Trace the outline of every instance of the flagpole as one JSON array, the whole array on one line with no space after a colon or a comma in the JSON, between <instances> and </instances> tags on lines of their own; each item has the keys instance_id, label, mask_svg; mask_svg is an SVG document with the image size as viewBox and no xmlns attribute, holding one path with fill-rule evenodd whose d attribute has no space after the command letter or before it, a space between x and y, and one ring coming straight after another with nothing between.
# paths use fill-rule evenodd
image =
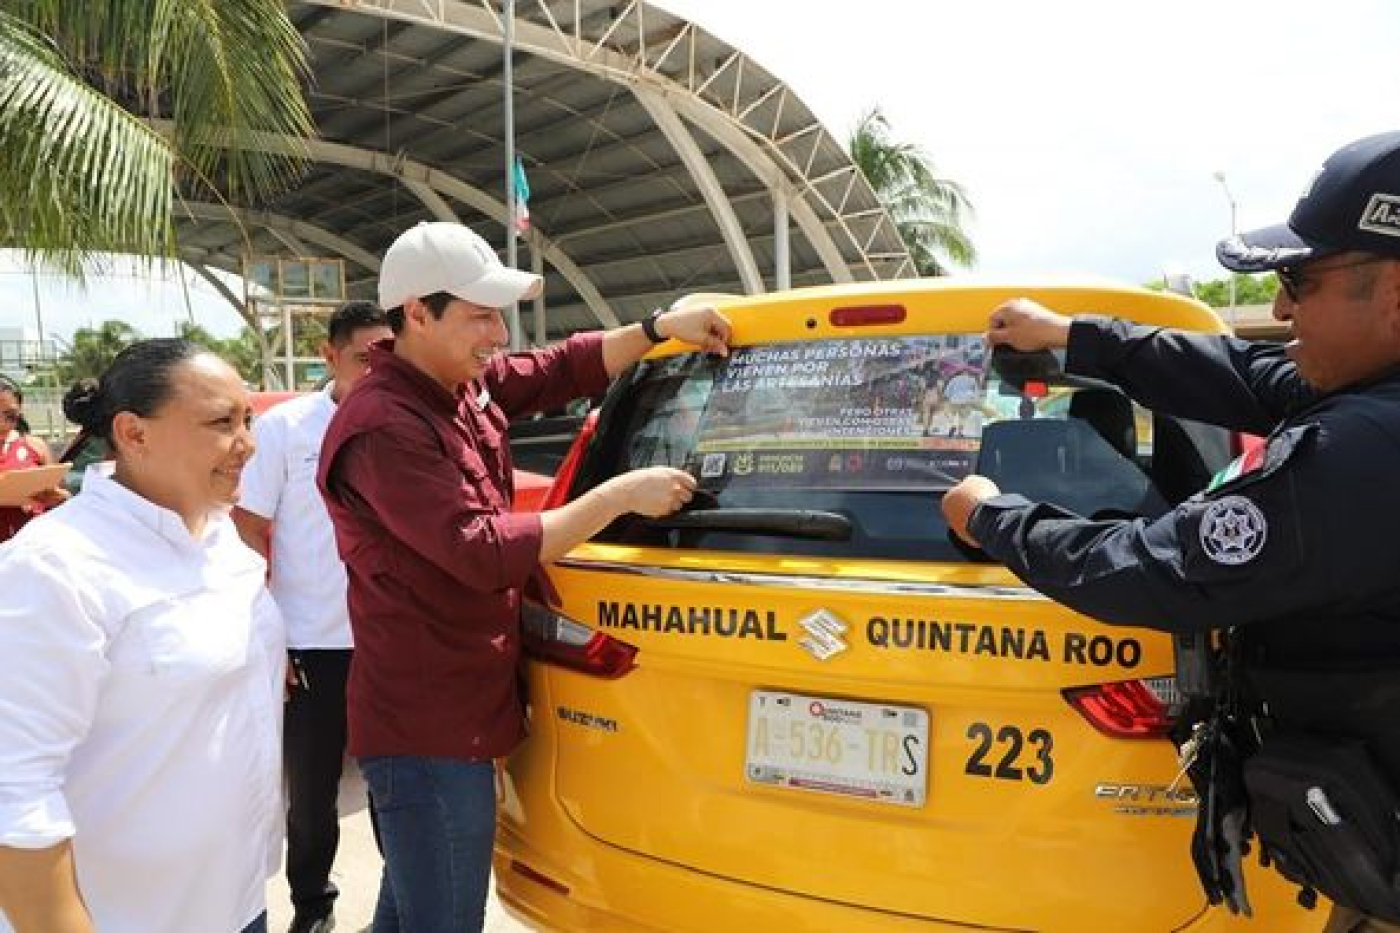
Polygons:
<instances>
[{"instance_id":1,"label":"flagpole","mask_svg":"<svg viewBox=\"0 0 1400 933\"><path fill-rule=\"evenodd\" d=\"M33 290L34 310L36 325L38 332L37 338L39 342L38 352L42 355L42 346L45 336L41 304L41 299L37 265L31 261L30 270Z\"/></svg>"},{"instance_id":2,"label":"flagpole","mask_svg":"<svg viewBox=\"0 0 1400 933\"><path fill-rule=\"evenodd\" d=\"M503 84L504 100L504 146L505 150L504 177L506 196L507 265L513 269L517 267L517 251L514 120L513 89L514 0L504 0ZM510 348L516 351L523 346L518 302L511 302L508 311L508 323L510 334Z\"/></svg>"}]
</instances>

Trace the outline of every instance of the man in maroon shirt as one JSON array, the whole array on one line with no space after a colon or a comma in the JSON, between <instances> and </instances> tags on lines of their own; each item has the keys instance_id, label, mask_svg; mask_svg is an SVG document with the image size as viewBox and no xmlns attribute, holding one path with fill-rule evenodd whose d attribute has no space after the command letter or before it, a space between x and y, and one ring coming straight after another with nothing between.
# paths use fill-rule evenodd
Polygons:
<instances>
[{"instance_id":1,"label":"man in maroon shirt","mask_svg":"<svg viewBox=\"0 0 1400 933\"><path fill-rule=\"evenodd\" d=\"M469 228L453 223L423 223L399 236L382 261L378 292L396 339L371 346L371 370L338 407L323 444L318 476L349 577L348 602L356 649L348 689L349 742L369 785L385 859L374 933L458 933L482 928L495 823L494 759L510 752L524 733L522 701L517 691L519 589L538 563L555 560L629 511L659 517L690 500L696 480L683 471L657 466L614 478L565 506L542 513L511 513L512 462L505 429L512 418L604 392L607 383L663 339L676 338L713 353L728 353L729 322L709 307L672 311L605 333L581 333L544 350L504 355L509 335L500 308L539 293L541 278L503 266L489 246Z\"/></svg>"}]
</instances>

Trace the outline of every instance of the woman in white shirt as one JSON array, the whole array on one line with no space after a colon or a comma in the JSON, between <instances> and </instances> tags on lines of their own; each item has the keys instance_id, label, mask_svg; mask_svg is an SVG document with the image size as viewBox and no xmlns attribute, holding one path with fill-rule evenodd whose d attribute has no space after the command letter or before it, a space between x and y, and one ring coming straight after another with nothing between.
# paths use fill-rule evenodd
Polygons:
<instances>
[{"instance_id":1,"label":"woman in white shirt","mask_svg":"<svg viewBox=\"0 0 1400 933\"><path fill-rule=\"evenodd\" d=\"M280 715L284 650L281 620L264 588L264 561L243 545L226 513L237 497L240 472L253 451L247 393L234 369L186 340L166 339L138 342L118 356L91 395L74 406L84 428L107 440L116 457L114 467L93 466L78 497L35 520L0 549L0 931L22 933L234 933L265 930L264 885L275 864L280 832Z\"/></svg>"}]
</instances>

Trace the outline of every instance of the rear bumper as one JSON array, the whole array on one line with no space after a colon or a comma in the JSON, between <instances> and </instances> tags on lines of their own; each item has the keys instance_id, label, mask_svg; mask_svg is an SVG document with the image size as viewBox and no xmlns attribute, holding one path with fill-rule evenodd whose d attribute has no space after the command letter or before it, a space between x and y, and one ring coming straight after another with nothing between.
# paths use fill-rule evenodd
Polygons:
<instances>
[{"instance_id":1,"label":"rear bumper","mask_svg":"<svg viewBox=\"0 0 1400 933\"><path fill-rule=\"evenodd\" d=\"M642 933L649 931L753 933L830 933L881 933L885 931L1012 933L1011 929L942 922L805 897L706 874L628 852L590 837L565 818L549 827L549 853L533 847L505 822L498 829L494 869L499 898L510 914L542 930L572 933L579 930ZM1312 912L1293 905L1293 889L1273 872L1252 863L1247 868L1249 894L1257 909L1254 919L1233 916L1223 908L1205 909L1185 924L1174 928L1134 927L1141 933L1313 933L1323 928L1331 906L1323 902ZM1038 918L1036 930L1088 933L1083 917L1049 915ZM568 888L567 894L554 890L512 867L516 861ZM540 813L533 812L531 821L538 834ZM1008 898L1022 892L1007 891Z\"/></svg>"},{"instance_id":2,"label":"rear bumper","mask_svg":"<svg viewBox=\"0 0 1400 933\"><path fill-rule=\"evenodd\" d=\"M586 848L548 854L534 850L504 825L499 830L494 866L498 897L508 913L544 931L575 931L709 933L720 929L729 933L831 933L885 933L901 931L964 933L974 928L847 906L750 885L697 872L629 853L590 839ZM513 869L516 860L570 888L566 896ZM979 926L978 933L1016 933ZM604 885L590 883L590 877L607 878ZM610 903L610 896L626 897L625 903ZM565 869L559 862L567 860L576 870ZM583 862L573 857L587 853Z\"/></svg>"},{"instance_id":3,"label":"rear bumper","mask_svg":"<svg viewBox=\"0 0 1400 933\"><path fill-rule=\"evenodd\" d=\"M649 859L590 840L585 862L572 858L583 849L549 855L534 850L504 826L499 833L494 867L499 899L510 914L540 930L612 933L647 933L651 931L753 933L831 933L885 933L889 931L1011 933L989 927L940 922L836 904L736 882ZM1247 918L1235 917L1222 908L1205 909L1190 922L1167 933L1315 933L1323 928L1331 907L1321 902L1313 912L1299 908ZM1073 917L1043 917L1038 930L1086 932L1083 922ZM511 868L516 860L569 887L569 894L560 893ZM1251 879L1251 891L1258 904L1265 890L1281 883L1256 870ZM583 870L569 872L558 863L565 859ZM590 884L590 877L607 878L606 884ZM1286 904L1286 899L1275 897L1273 903ZM626 898L620 902L610 902L612 896ZM1155 933L1144 925L1140 933Z\"/></svg>"}]
</instances>

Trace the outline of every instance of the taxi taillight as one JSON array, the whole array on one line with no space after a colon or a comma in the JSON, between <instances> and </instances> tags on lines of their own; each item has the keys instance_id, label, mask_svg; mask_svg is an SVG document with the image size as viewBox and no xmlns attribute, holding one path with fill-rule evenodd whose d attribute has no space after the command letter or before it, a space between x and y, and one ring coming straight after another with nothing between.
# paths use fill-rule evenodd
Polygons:
<instances>
[{"instance_id":1,"label":"taxi taillight","mask_svg":"<svg viewBox=\"0 0 1400 933\"><path fill-rule=\"evenodd\" d=\"M1096 729L1106 735L1119 738L1158 738L1166 735L1173 724L1180 704L1180 697L1173 677L1155 677L1063 689L1063 696Z\"/></svg>"},{"instance_id":2,"label":"taxi taillight","mask_svg":"<svg viewBox=\"0 0 1400 933\"><path fill-rule=\"evenodd\" d=\"M894 304L885 305L866 305L834 308L828 314L829 321L833 326L845 327L888 325L902 323L908 314L902 305Z\"/></svg>"},{"instance_id":3,"label":"taxi taillight","mask_svg":"<svg viewBox=\"0 0 1400 933\"><path fill-rule=\"evenodd\" d=\"M606 679L615 679L623 676L636 667L637 647L567 618L538 603L525 601L522 607L522 640L524 649L531 657L569 669Z\"/></svg>"}]
</instances>

